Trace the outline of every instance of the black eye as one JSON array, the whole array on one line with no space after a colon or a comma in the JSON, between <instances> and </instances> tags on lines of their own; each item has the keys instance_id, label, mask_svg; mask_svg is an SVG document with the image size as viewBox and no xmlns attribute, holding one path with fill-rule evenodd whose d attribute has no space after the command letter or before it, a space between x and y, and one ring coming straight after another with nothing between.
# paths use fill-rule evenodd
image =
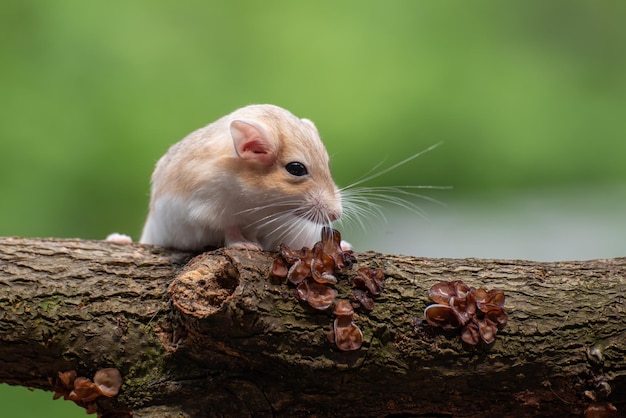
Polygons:
<instances>
[{"instance_id":1,"label":"black eye","mask_svg":"<svg viewBox=\"0 0 626 418\"><path fill-rule=\"evenodd\" d=\"M289 162L285 167L287 171L291 174L295 176L303 176L307 174L308 174L307 167L306 169L305 165L299 162Z\"/></svg>"}]
</instances>

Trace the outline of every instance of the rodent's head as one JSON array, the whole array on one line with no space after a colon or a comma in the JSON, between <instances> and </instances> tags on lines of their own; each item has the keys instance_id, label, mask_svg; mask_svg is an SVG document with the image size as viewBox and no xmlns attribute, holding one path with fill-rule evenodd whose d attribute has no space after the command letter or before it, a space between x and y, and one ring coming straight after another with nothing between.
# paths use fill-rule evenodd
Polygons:
<instances>
[{"instance_id":1,"label":"rodent's head","mask_svg":"<svg viewBox=\"0 0 626 418\"><path fill-rule=\"evenodd\" d=\"M306 119L300 119L284 109L271 105L251 105L238 110L229 116L229 127L236 156L230 163L237 164L237 171L248 193L256 200L260 214L283 211L318 224L327 224L338 219L342 214L341 195L331 176L328 154L313 123Z\"/></svg>"}]
</instances>

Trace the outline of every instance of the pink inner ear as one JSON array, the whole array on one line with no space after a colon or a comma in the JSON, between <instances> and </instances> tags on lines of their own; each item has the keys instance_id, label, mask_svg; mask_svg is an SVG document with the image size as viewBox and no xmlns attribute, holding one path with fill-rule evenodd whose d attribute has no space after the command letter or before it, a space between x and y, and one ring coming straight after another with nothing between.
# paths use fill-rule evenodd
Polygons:
<instances>
[{"instance_id":1,"label":"pink inner ear","mask_svg":"<svg viewBox=\"0 0 626 418\"><path fill-rule=\"evenodd\" d=\"M263 129L250 123L239 120L234 120L231 124L230 129L236 151L239 157L245 160L257 162L266 165L272 165L276 159L276 153L271 139Z\"/></svg>"},{"instance_id":2,"label":"pink inner ear","mask_svg":"<svg viewBox=\"0 0 626 418\"><path fill-rule=\"evenodd\" d=\"M242 152L245 153L251 152L257 154L265 154L269 153L265 145L260 141L255 141L253 140L251 141L243 144Z\"/></svg>"}]
</instances>

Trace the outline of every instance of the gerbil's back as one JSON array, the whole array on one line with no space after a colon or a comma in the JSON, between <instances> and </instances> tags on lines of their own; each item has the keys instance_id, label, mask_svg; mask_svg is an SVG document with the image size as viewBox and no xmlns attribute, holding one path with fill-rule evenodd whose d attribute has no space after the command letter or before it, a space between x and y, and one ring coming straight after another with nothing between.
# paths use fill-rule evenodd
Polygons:
<instances>
[{"instance_id":1,"label":"gerbil's back","mask_svg":"<svg viewBox=\"0 0 626 418\"><path fill-rule=\"evenodd\" d=\"M227 124L224 117L189 134L184 138L171 146L158 162L152 175L152 199L166 193L177 195L190 192L189 188L198 182L200 176L210 175L211 168L215 160L233 153L231 142L228 137Z\"/></svg>"}]
</instances>

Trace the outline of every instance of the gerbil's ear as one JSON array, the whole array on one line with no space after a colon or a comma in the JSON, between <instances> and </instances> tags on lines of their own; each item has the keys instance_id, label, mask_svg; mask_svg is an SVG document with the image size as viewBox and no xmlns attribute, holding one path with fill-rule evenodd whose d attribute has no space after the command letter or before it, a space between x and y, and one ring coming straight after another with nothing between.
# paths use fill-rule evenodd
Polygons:
<instances>
[{"instance_id":1,"label":"gerbil's ear","mask_svg":"<svg viewBox=\"0 0 626 418\"><path fill-rule=\"evenodd\" d=\"M277 157L277 152L275 143L265 130L259 125L252 122L240 120L233 120L230 125L230 130L237 155L241 158L248 161L255 162L268 166L274 163Z\"/></svg>"}]
</instances>

